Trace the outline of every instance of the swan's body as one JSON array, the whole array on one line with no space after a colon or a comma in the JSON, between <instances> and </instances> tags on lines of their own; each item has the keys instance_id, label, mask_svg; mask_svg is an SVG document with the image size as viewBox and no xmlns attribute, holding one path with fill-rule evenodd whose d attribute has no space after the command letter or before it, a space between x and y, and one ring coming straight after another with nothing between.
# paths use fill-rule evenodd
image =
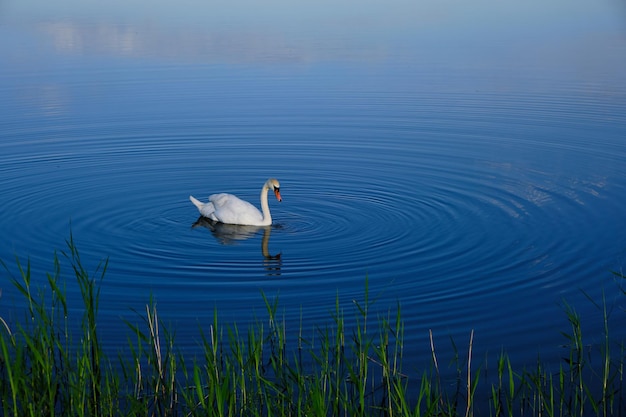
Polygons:
<instances>
[{"instance_id":1,"label":"swan's body","mask_svg":"<svg viewBox=\"0 0 626 417\"><path fill-rule=\"evenodd\" d=\"M209 196L209 202L203 203L191 196L190 197L191 202L197 207L201 215L214 221L226 224L260 226L272 225L272 219L269 208L267 195L269 189L273 190L278 202L282 201L279 190L280 186L276 179L269 178L263 186L260 196L262 212L258 210L255 206L248 202L240 199L234 195L225 193L215 194Z\"/></svg>"}]
</instances>

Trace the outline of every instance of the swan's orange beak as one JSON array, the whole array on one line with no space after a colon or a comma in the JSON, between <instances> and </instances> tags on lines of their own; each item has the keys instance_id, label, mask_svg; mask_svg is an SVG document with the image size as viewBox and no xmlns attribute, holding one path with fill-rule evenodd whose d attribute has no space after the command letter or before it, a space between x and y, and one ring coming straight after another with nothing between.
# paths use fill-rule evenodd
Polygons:
<instances>
[{"instance_id":1,"label":"swan's orange beak","mask_svg":"<svg viewBox=\"0 0 626 417\"><path fill-rule=\"evenodd\" d=\"M274 188L274 193L276 198L280 203L282 200L280 193L279 188Z\"/></svg>"}]
</instances>

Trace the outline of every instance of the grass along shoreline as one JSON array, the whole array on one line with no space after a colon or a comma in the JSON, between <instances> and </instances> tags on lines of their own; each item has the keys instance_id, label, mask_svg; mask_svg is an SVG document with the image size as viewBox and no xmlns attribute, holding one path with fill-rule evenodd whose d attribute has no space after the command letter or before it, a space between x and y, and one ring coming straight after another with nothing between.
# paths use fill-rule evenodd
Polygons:
<instances>
[{"instance_id":1,"label":"grass along shoreline","mask_svg":"<svg viewBox=\"0 0 626 417\"><path fill-rule=\"evenodd\" d=\"M571 306L566 306L565 311L571 328L562 334L569 351L558 370L550 372L539 361L528 369L514 369L504 352L497 357L495 371L488 376L479 360L472 355L473 334L453 365L455 377L452 385L445 381L431 332L430 339L432 362L421 374L406 373L402 370L404 329L399 305L395 313L373 317L366 281L363 303L355 302L355 311L347 320L337 301L330 326L318 329L314 340L299 336L294 344L287 344L285 323L277 317L278 300L264 298L268 317L242 333L236 325L219 324L217 311L208 329L201 330L201 355L185 358L176 348L175 336L160 321L155 303L150 299L138 323L120 323L120 328L128 331L129 341L124 354L114 358L106 357L98 336L99 284L106 272L106 260L90 275L83 266L71 234L65 250L60 254L70 262L82 296L82 315L67 305L59 258L55 255L53 272L47 274L47 291L32 286L30 266L17 263L20 275L11 279L26 301L28 315L23 322L10 325L0 317L0 395L2 415L9 416L403 416L626 416L624 365L626 357L624 342L610 340L609 314L604 303L596 305L603 311L604 341L599 351L590 352L584 341L579 317ZM80 334L71 334L69 322L80 321Z\"/></svg>"}]
</instances>

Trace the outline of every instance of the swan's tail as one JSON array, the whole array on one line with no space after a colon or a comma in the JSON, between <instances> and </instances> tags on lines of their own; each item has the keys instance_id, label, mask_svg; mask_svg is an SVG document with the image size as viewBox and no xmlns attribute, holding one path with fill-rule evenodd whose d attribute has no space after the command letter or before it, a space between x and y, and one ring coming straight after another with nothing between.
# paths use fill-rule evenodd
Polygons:
<instances>
[{"instance_id":1,"label":"swan's tail","mask_svg":"<svg viewBox=\"0 0 626 417\"><path fill-rule=\"evenodd\" d=\"M204 204L205 203L203 203L192 196L190 194L189 198L192 203L200 210L203 208Z\"/></svg>"}]
</instances>

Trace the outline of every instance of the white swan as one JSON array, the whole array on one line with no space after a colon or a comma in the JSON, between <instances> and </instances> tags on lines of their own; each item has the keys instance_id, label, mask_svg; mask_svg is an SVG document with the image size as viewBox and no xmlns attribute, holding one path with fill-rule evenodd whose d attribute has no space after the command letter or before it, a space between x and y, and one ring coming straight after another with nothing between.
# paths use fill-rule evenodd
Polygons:
<instances>
[{"instance_id":1,"label":"white swan","mask_svg":"<svg viewBox=\"0 0 626 417\"><path fill-rule=\"evenodd\" d=\"M269 189L273 190L278 201L281 202L282 200L279 190L280 186L279 182L274 178L270 178L265 183L262 188L260 196L262 213L255 206L248 202L240 199L234 195L225 193L215 194L209 196L209 202L203 203L192 196L189 197L191 201L198 209L201 215L215 221L227 224L259 226L266 226L272 224L272 219L269 208L267 195Z\"/></svg>"}]
</instances>

